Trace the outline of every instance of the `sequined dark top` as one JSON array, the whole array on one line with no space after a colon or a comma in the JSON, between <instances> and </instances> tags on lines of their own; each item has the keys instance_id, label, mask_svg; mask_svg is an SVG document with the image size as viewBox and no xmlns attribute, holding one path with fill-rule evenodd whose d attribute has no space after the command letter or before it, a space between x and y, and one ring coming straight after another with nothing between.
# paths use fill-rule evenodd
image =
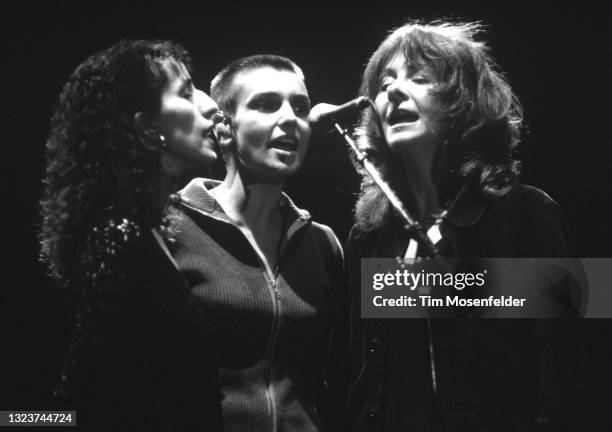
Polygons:
<instances>
[{"instance_id":1,"label":"sequined dark top","mask_svg":"<svg viewBox=\"0 0 612 432\"><path fill-rule=\"evenodd\" d=\"M95 227L81 249L71 284L79 293L74 330L63 375L55 399L58 407L77 410L77 424L85 430L222 430L219 389L215 361L207 343L209 330L205 317L192 297L157 231L141 229L138 225L126 219L118 219Z\"/></svg>"}]
</instances>

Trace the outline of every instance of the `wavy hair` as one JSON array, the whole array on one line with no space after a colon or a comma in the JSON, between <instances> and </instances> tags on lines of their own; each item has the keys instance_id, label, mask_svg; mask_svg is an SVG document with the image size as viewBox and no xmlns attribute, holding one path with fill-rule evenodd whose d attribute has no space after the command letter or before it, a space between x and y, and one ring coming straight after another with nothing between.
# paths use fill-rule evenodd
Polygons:
<instances>
[{"instance_id":1,"label":"wavy hair","mask_svg":"<svg viewBox=\"0 0 612 432\"><path fill-rule=\"evenodd\" d=\"M439 147L435 157L432 176L443 205L447 205L461 186L468 185L488 198L504 196L518 180L521 164L513 157L519 141L522 118L522 108L510 86L492 58L487 45L475 39L483 30L480 22L456 23L441 21L424 23L410 22L391 32L370 58L363 74L360 95L375 99L379 92L381 72L397 54L402 54L413 67L426 69L434 75L438 83L435 93L443 114L451 126L446 142ZM386 227L394 215L389 201L367 173L362 172L361 194L355 208L356 226L365 231ZM380 150L390 152L376 126L375 112L368 110L363 115L356 133L360 145ZM404 169L397 158L387 158L389 168L399 179Z\"/></svg>"},{"instance_id":2,"label":"wavy hair","mask_svg":"<svg viewBox=\"0 0 612 432\"><path fill-rule=\"evenodd\" d=\"M158 115L161 105L161 94L168 80L164 67L167 62L183 63L189 69L191 61L187 53L180 45L167 41L124 40L91 56L76 68L63 87L50 122L50 130L45 149L46 165L40 209L42 219L39 234L41 246L40 260L47 265L52 276L64 284L69 280L80 246L85 240L93 227L110 219L125 218L146 228L159 225L163 218L161 181L164 174L159 146L140 140L134 125L134 114L140 111Z\"/></svg>"}]
</instances>

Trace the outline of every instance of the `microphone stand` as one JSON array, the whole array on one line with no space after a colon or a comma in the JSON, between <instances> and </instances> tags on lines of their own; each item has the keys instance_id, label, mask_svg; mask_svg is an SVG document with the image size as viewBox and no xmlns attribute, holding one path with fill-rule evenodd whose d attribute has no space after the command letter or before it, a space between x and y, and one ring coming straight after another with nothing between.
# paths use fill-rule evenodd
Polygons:
<instances>
[{"instance_id":1,"label":"microphone stand","mask_svg":"<svg viewBox=\"0 0 612 432\"><path fill-rule=\"evenodd\" d=\"M359 148L346 129L344 129L334 118L334 127L339 134L344 138L354 152L358 161L361 165L372 177L374 181L380 188L387 197L392 205L401 217L404 223L404 227L419 244L422 248L425 257L433 257L439 253L438 249L428 237L422 225L411 217L398 195L384 178L371 159L371 155ZM370 98L366 98L371 108L375 110L379 128L382 133L382 126L375 106Z\"/></svg>"},{"instance_id":2,"label":"microphone stand","mask_svg":"<svg viewBox=\"0 0 612 432\"><path fill-rule=\"evenodd\" d=\"M372 177L374 181L385 194L393 206L405 223L404 227L419 244L422 248L424 257L432 258L439 254L438 249L428 237L422 225L411 217L400 198L384 178L371 159L371 155L359 148L346 129L339 125L335 118L333 120L335 129L344 139L355 153L357 160L361 165ZM437 369L435 363L435 351L433 343L432 328L431 317L426 318L428 349L433 393L436 397L438 392L437 375ZM375 111L377 124L380 132L382 133L382 126L379 114L374 104L370 98L364 98L368 100L368 105Z\"/></svg>"}]
</instances>

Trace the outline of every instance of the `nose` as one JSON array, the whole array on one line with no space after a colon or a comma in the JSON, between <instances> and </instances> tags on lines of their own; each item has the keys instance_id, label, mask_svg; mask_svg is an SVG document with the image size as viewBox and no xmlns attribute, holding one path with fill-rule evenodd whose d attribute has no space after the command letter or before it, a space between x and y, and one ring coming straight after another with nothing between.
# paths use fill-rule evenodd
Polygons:
<instances>
[{"instance_id":1,"label":"nose","mask_svg":"<svg viewBox=\"0 0 612 432\"><path fill-rule=\"evenodd\" d=\"M295 126L297 123L297 117L291 104L287 100L280 106L279 111L280 116L279 123L281 125L286 125Z\"/></svg>"},{"instance_id":2,"label":"nose","mask_svg":"<svg viewBox=\"0 0 612 432\"><path fill-rule=\"evenodd\" d=\"M202 115L203 116L208 119L212 119L212 116L218 111L218 107L216 103L204 92L200 90L196 90L196 103Z\"/></svg>"},{"instance_id":3,"label":"nose","mask_svg":"<svg viewBox=\"0 0 612 432\"><path fill-rule=\"evenodd\" d=\"M395 79L392 83L388 85L386 91L388 95L388 99L392 102L400 102L409 98L409 94L407 90L403 87L403 81L400 79Z\"/></svg>"}]
</instances>

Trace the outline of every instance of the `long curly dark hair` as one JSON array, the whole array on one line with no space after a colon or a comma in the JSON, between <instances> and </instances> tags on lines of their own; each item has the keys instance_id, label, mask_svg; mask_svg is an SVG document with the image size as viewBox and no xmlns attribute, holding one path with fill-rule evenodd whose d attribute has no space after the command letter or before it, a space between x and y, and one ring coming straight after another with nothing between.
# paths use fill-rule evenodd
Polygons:
<instances>
[{"instance_id":1,"label":"long curly dark hair","mask_svg":"<svg viewBox=\"0 0 612 432\"><path fill-rule=\"evenodd\" d=\"M432 174L442 205L447 206L462 185L469 185L486 197L492 198L502 196L519 180L520 164L513 156L519 142L522 119L522 109L516 96L493 60L485 43L474 39L483 29L479 23L456 23L441 21L422 23L414 21L406 24L390 33L370 58L363 75L360 94L375 99L379 91L381 72L397 54L402 54L412 63L431 70L439 83L436 92L442 111L451 126L446 142L438 148ZM393 211L389 201L367 173L362 172L361 194L355 208L356 223L361 230L366 231L388 227L388 222L393 219ZM356 133L359 143L365 148L372 148L381 153L390 152L376 126L376 114L369 109L363 115ZM386 160L387 168L401 178L404 169L398 157Z\"/></svg>"},{"instance_id":2,"label":"long curly dark hair","mask_svg":"<svg viewBox=\"0 0 612 432\"><path fill-rule=\"evenodd\" d=\"M47 265L52 276L64 283L68 281L81 243L86 239L93 226L113 218L126 218L146 228L159 225L163 217L161 183L163 174L159 145L141 140L134 125L134 114L141 111L155 115L160 111L162 91L168 79L163 67L166 61L180 62L190 69L191 60L183 47L170 41L123 40L85 60L71 75L62 90L51 120L50 131L46 145L46 173L43 180L44 188L40 204L42 220L39 236L41 244L41 261Z\"/></svg>"}]
</instances>

